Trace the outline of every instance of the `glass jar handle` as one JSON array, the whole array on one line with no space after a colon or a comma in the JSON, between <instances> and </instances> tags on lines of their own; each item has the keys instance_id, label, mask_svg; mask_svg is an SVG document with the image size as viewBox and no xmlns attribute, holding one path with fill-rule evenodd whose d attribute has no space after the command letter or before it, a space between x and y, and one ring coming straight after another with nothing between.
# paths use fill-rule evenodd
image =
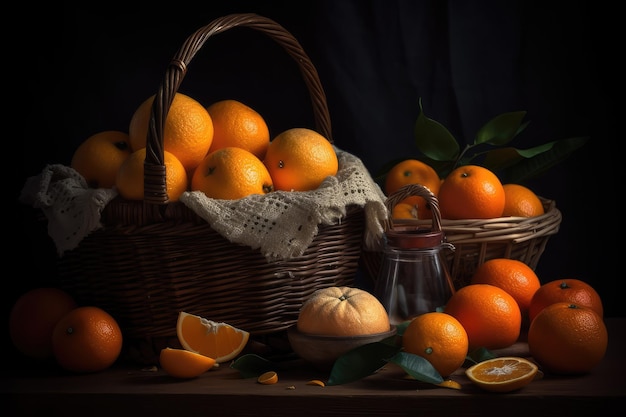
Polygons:
<instances>
[{"instance_id":1,"label":"glass jar handle","mask_svg":"<svg viewBox=\"0 0 626 417\"><path fill-rule=\"evenodd\" d=\"M442 231L441 216L438 200L429 188L420 184L408 184L403 186L387 198L385 202L388 213L385 226L386 230L390 230L394 228L393 215L393 208L400 202L411 196L416 196L423 197L430 206L432 213L432 230L437 232Z\"/></svg>"}]
</instances>

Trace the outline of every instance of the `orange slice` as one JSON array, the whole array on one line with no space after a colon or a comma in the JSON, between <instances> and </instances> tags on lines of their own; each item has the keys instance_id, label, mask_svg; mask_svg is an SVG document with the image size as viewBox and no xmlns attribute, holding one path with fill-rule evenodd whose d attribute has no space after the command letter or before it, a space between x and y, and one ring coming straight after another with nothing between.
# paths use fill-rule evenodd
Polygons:
<instances>
[{"instance_id":1,"label":"orange slice","mask_svg":"<svg viewBox=\"0 0 626 417\"><path fill-rule=\"evenodd\" d=\"M218 363L222 363L234 359L245 347L249 338L249 332L244 331L226 323L212 321L202 317L184 312L180 312L177 321L177 336L183 348L189 351L213 358Z\"/></svg>"},{"instance_id":2,"label":"orange slice","mask_svg":"<svg viewBox=\"0 0 626 417\"><path fill-rule=\"evenodd\" d=\"M443 382L436 384L439 387L454 389L460 390L462 388L461 384L453 380L451 380L447 379L449 380L444 380Z\"/></svg>"},{"instance_id":3,"label":"orange slice","mask_svg":"<svg viewBox=\"0 0 626 417\"><path fill-rule=\"evenodd\" d=\"M474 383L485 390L497 392L509 392L523 387L530 383L534 378L538 371L538 367L530 361L520 357L501 357L483 361L466 369L466 376Z\"/></svg>"},{"instance_id":4,"label":"orange slice","mask_svg":"<svg viewBox=\"0 0 626 417\"><path fill-rule=\"evenodd\" d=\"M269 371L262 374L257 378L257 382L261 384L268 385L274 384L278 382L278 376L276 372L274 371Z\"/></svg>"},{"instance_id":5,"label":"orange slice","mask_svg":"<svg viewBox=\"0 0 626 417\"><path fill-rule=\"evenodd\" d=\"M325 387L325 383L324 382L320 380L315 379L307 382L306 385L313 385L323 387Z\"/></svg>"},{"instance_id":6,"label":"orange slice","mask_svg":"<svg viewBox=\"0 0 626 417\"><path fill-rule=\"evenodd\" d=\"M216 363L215 359L183 349L165 348L160 351L159 361L162 368L168 375L178 378L183 378L187 379L197 377L211 369Z\"/></svg>"}]
</instances>

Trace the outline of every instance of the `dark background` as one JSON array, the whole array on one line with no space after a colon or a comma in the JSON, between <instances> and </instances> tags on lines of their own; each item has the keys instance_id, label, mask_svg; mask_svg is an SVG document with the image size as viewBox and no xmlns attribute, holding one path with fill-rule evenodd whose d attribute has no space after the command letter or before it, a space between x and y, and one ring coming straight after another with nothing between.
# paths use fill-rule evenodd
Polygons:
<instances>
[{"instance_id":1,"label":"dark background","mask_svg":"<svg viewBox=\"0 0 626 417\"><path fill-rule=\"evenodd\" d=\"M5 86L11 92L5 124L15 126L5 137L21 159L5 158L5 168L19 162L19 172L10 174L13 185L9 199L18 226L10 228L5 265L19 265L19 270L3 276L14 284L4 305L6 313L19 291L51 280L49 266L55 252L45 235L33 234L30 213L16 200L27 177L38 174L46 163L68 163L77 144L100 130L127 130L131 115L139 103L156 91L169 61L190 33L217 17L234 12L254 12L272 18L293 33L316 65L327 95L333 126L333 139L338 146L360 157L374 176L388 160L415 156L412 132L421 96L426 114L448 127L454 136L470 143L478 128L494 116L509 111L526 110L530 125L514 145L520 148L575 136L590 136L587 145L539 179L526 183L540 195L555 200L564 217L558 234L551 238L536 270L543 283L557 278L577 278L593 284L603 299L607 316L624 316L617 304L623 278L617 263L621 214L616 202L621 189L615 180L622 133L617 128L617 56L624 48L619 44L621 28L610 23L618 14L613 10L597 9L595 2L571 1L565 9L550 2L514 1L206 1L200 3L174 2L163 7L141 2L74 7L59 2L16 14L21 31L10 36L5 54ZM266 119L273 135L292 126L314 127L308 94L293 61L271 39L243 27L210 38L192 64L180 90L207 104L223 98L240 99L259 111Z\"/></svg>"}]
</instances>

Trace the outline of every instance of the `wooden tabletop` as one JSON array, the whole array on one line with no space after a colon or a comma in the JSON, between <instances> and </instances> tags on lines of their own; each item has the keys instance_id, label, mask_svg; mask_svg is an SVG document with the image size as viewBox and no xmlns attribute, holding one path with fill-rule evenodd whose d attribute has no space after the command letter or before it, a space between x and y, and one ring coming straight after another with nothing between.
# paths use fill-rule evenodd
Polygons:
<instances>
[{"instance_id":1,"label":"wooden tabletop","mask_svg":"<svg viewBox=\"0 0 626 417\"><path fill-rule=\"evenodd\" d=\"M116 416L125 415L152 417L163 416L216 416L225 415L248 416L381 416L385 415L468 416L597 416L621 415L626 407L626 318L606 318L609 335L609 346L604 360L589 374L569 377L548 375L515 392L505 394L485 392L472 385L460 370L450 377L462 385L460 390L441 388L404 379L402 370L391 365L362 380L344 385L319 387L305 384L312 379L325 380L329 375L299 360L290 361L288 368L279 372L279 382L274 385L260 385L253 379L242 379L239 373L225 364L192 380L175 380L159 369L142 368L138 365L117 365L103 372L85 375L68 375L53 367L3 367L0 393L4 411L9 404L10 415Z\"/></svg>"}]
</instances>

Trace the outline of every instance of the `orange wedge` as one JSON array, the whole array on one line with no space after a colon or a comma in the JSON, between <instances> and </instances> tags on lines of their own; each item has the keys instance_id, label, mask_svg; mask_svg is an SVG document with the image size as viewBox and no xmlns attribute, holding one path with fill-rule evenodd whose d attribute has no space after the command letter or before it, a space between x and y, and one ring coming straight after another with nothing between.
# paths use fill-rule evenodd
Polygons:
<instances>
[{"instance_id":1,"label":"orange wedge","mask_svg":"<svg viewBox=\"0 0 626 417\"><path fill-rule=\"evenodd\" d=\"M324 382L320 380L315 379L307 382L306 385L312 385L316 386L325 387L325 383Z\"/></svg>"},{"instance_id":2,"label":"orange wedge","mask_svg":"<svg viewBox=\"0 0 626 417\"><path fill-rule=\"evenodd\" d=\"M538 371L538 367L530 361L520 357L501 357L483 361L466 369L466 376L474 383L485 390L497 392L509 392L523 387L531 382L534 378Z\"/></svg>"},{"instance_id":3,"label":"orange wedge","mask_svg":"<svg viewBox=\"0 0 626 417\"><path fill-rule=\"evenodd\" d=\"M234 359L245 347L249 338L249 332L244 331L226 323L213 321L202 317L184 312L180 312L177 321L177 336L183 348L189 351L213 358L218 363L222 363Z\"/></svg>"},{"instance_id":4,"label":"orange wedge","mask_svg":"<svg viewBox=\"0 0 626 417\"><path fill-rule=\"evenodd\" d=\"M270 385L274 384L278 382L278 374L274 371L269 371L262 374L257 378L257 382L264 385Z\"/></svg>"},{"instance_id":5,"label":"orange wedge","mask_svg":"<svg viewBox=\"0 0 626 417\"><path fill-rule=\"evenodd\" d=\"M216 363L215 359L183 349L165 348L160 351L159 361L162 368L168 375L178 378L183 378L187 379L197 377L211 369Z\"/></svg>"}]
</instances>

